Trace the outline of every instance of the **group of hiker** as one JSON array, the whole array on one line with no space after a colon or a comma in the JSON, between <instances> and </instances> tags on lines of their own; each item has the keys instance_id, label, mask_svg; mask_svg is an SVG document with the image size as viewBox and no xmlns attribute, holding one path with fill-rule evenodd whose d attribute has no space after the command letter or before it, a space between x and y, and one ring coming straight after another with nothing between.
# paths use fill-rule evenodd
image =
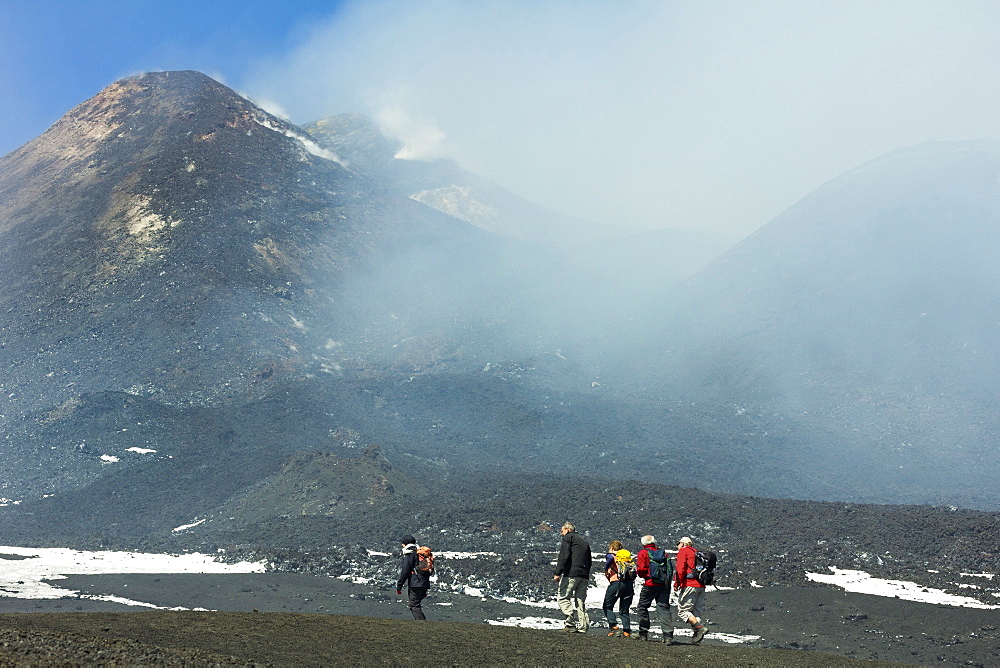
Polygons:
<instances>
[{"instance_id":1,"label":"group of hiker","mask_svg":"<svg viewBox=\"0 0 1000 668\"><path fill-rule=\"evenodd\" d=\"M618 539L610 542L603 564L603 574L609 583L603 602L603 611L609 627L608 636L648 640L651 626L650 607L655 607L662 632L660 639L663 643L674 644L674 620L670 609L676 608L677 620L690 626L693 634L692 644L700 644L707 631L703 618L705 586L711 583L715 566L715 553L696 551L690 538L685 536L679 540L675 554L658 547L654 535L645 535L640 540L641 546L634 558ZM558 584L557 603L565 617L563 631L567 633L587 633L591 624L586 609L586 593L594 560L589 542L577 532L573 523L567 521L560 529L562 540L555 564L554 579ZM396 594L402 594L402 586L407 585L408 606L414 619L425 620L421 604L429 589L434 559L429 547L418 547L412 535L402 536L402 561L400 574L396 582ZM635 593L635 581L640 577L642 581L638 601L638 634L633 636L630 611Z\"/></svg>"},{"instance_id":2,"label":"group of hiker","mask_svg":"<svg viewBox=\"0 0 1000 668\"><path fill-rule=\"evenodd\" d=\"M693 635L692 644L700 643L708 630L703 621L703 606L705 589L715 565L714 556L700 555L690 537L682 537L678 543L676 556L658 547L654 536L646 535L641 538L641 547L635 557L617 539L609 544L604 563L604 575L609 583L603 603L603 611L609 626L608 636L648 640L651 626L650 609L654 604L662 632L661 642L675 644L671 608L677 608L677 619L691 627ZM586 592L593 560L589 543L577 533L572 522L567 522L560 528L563 537L555 567L554 579L559 583L557 600L565 618L563 631L569 633L587 633L591 622L586 611ZM642 577L637 608L639 622L637 635L633 636L629 611L634 597L634 582Z\"/></svg>"}]
</instances>

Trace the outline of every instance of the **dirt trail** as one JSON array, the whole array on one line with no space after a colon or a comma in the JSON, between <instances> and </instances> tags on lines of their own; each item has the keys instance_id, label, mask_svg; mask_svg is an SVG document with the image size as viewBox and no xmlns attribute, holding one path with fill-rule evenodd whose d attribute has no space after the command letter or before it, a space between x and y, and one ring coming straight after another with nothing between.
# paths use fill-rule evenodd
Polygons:
<instances>
[{"instance_id":1,"label":"dirt trail","mask_svg":"<svg viewBox=\"0 0 1000 668\"><path fill-rule=\"evenodd\" d=\"M598 629L587 636L562 634L557 632L452 622L423 622L322 614L152 611L133 613L53 613L0 615L0 665L55 665L99 663L103 665L307 665L508 665L707 666L733 665L752 666L892 666L901 664L862 661L810 652L725 646L668 646L656 643L607 638Z\"/></svg>"}]
</instances>

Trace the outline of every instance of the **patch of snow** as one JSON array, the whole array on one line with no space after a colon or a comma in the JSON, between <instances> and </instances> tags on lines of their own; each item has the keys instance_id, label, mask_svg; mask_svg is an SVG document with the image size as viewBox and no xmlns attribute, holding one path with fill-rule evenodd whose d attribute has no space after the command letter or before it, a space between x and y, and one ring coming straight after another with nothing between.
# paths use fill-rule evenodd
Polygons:
<instances>
[{"instance_id":1,"label":"patch of snow","mask_svg":"<svg viewBox=\"0 0 1000 668\"><path fill-rule=\"evenodd\" d=\"M731 644L736 644L747 643L761 640L761 636L749 634L713 633L706 633L706 639L712 639L717 640ZM693 636L693 630L689 628L674 628L673 632L675 636Z\"/></svg>"},{"instance_id":2,"label":"patch of snow","mask_svg":"<svg viewBox=\"0 0 1000 668\"><path fill-rule=\"evenodd\" d=\"M834 585L848 591L920 602L971 608L998 609L1000 606L984 604L973 598L949 594L941 590L927 587L911 582L876 578L862 571L841 569L830 567L831 575L806 573L806 577L810 580Z\"/></svg>"},{"instance_id":3,"label":"patch of snow","mask_svg":"<svg viewBox=\"0 0 1000 668\"><path fill-rule=\"evenodd\" d=\"M558 604L554 599L543 601L534 601L518 599L511 597L502 597L498 600L509 603L517 604L529 607L547 608L548 609L558 610Z\"/></svg>"},{"instance_id":4,"label":"patch of snow","mask_svg":"<svg viewBox=\"0 0 1000 668\"><path fill-rule=\"evenodd\" d=\"M126 448L126 451L141 454L150 454L158 452L154 449L136 447Z\"/></svg>"},{"instance_id":5,"label":"patch of snow","mask_svg":"<svg viewBox=\"0 0 1000 668\"><path fill-rule=\"evenodd\" d=\"M197 526L205 522L207 518L203 518L192 523L184 525L179 526L173 529L172 528L172 533L179 533L187 530Z\"/></svg>"},{"instance_id":6,"label":"patch of snow","mask_svg":"<svg viewBox=\"0 0 1000 668\"><path fill-rule=\"evenodd\" d=\"M472 552L450 551L434 552L435 557L440 557L446 559L476 559L480 557L499 557L500 555L494 552Z\"/></svg>"},{"instance_id":7,"label":"patch of snow","mask_svg":"<svg viewBox=\"0 0 1000 668\"><path fill-rule=\"evenodd\" d=\"M105 455L107 454L99 456L101 460L107 463L116 463L120 461L118 457L111 455Z\"/></svg>"},{"instance_id":8,"label":"patch of snow","mask_svg":"<svg viewBox=\"0 0 1000 668\"><path fill-rule=\"evenodd\" d=\"M112 601L128 605L159 608L155 605L112 596L93 596L53 585L50 581L64 579L69 575L152 573L160 574L175 573L249 573L265 572L265 562L242 562L235 564L227 564L215 561L211 556L197 553L179 555L102 551L81 551L62 548L31 548L0 546L0 555L23 557L19 559L5 559L0 570L0 596L22 599L56 599L66 597L77 597L92 600Z\"/></svg>"},{"instance_id":9,"label":"patch of snow","mask_svg":"<svg viewBox=\"0 0 1000 668\"><path fill-rule=\"evenodd\" d=\"M487 620L488 624L501 626L547 630L560 630L564 624L562 618L557 618L526 616L522 617L513 616L492 620ZM705 638L712 639L731 644L738 644L758 641L762 637L755 635L745 635L722 633L708 633ZM674 629L674 636L690 636L694 633L689 629ZM660 634L661 628L654 624L649 631Z\"/></svg>"},{"instance_id":10,"label":"patch of snow","mask_svg":"<svg viewBox=\"0 0 1000 668\"><path fill-rule=\"evenodd\" d=\"M563 619L540 617L506 617L495 620L486 620L488 624L493 625L523 628L528 628L548 630L557 630L563 627Z\"/></svg>"},{"instance_id":11,"label":"patch of snow","mask_svg":"<svg viewBox=\"0 0 1000 668\"><path fill-rule=\"evenodd\" d=\"M256 122L266 128L298 141L309 154L331 161L349 170L351 166L346 161L336 154L320 146L310 139L291 131L290 129L276 127L271 122L264 118L254 118Z\"/></svg>"},{"instance_id":12,"label":"patch of snow","mask_svg":"<svg viewBox=\"0 0 1000 668\"><path fill-rule=\"evenodd\" d=\"M710 633L705 634L707 639L712 639L731 644L739 644L753 642L761 640L761 636L753 635L749 634L745 635L722 633ZM678 633L676 630L674 634Z\"/></svg>"}]
</instances>

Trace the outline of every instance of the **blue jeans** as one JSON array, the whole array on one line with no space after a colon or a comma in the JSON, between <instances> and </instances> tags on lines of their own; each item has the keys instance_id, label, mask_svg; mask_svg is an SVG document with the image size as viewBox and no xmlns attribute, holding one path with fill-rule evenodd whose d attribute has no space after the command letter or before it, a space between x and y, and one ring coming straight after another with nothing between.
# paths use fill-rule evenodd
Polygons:
<instances>
[{"instance_id":1,"label":"blue jeans","mask_svg":"<svg viewBox=\"0 0 1000 668\"><path fill-rule=\"evenodd\" d=\"M611 583L607 589L603 604L603 610L610 628L617 626L614 609L615 603L619 601L619 613L622 629L627 632L631 631L629 610L634 596L633 581L625 582L620 580Z\"/></svg>"}]
</instances>

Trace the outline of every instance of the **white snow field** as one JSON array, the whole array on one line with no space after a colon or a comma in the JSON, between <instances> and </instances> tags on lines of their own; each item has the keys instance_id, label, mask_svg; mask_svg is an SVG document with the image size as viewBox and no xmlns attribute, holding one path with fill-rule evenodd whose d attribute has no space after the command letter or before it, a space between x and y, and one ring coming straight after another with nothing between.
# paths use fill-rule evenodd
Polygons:
<instances>
[{"instance_id":1,"label":"white snow field","mask_svg":"<svg viewBox=\"0 0 1000 668\"><path fill-rule=\"evenodd\" d=\"M258 573L267 570L264 562L244 562L229 564L214 561L213 556L195 553L181 555L104 551L83 551L60 548L32 548L0 546L0 596L23 599L56 599L70 596L154 608L159 607L149 603L111 596L93 596L56 586L44 581L63 579L69 575L150 573L154 574L183 573L207 574L230 573Z\"/></svg>"},{"instance_id":2,"label":"white snow field","mask_svg":"<svg viewBox=\"0 0 1000 668\"><path fill-rule=\"evenodd\" d=\"M825 583L840 587L847 591L901 599L918 602L973 608L992 609L1000 609L1000 605L989 605L972 598L949 594L941 590L923 586L912 582L876 578L863 571L829 567L831 574L806 573L807 578L813 581ZM969 574L990 579L993 574Z\"/></svg>"}]
</instances>

